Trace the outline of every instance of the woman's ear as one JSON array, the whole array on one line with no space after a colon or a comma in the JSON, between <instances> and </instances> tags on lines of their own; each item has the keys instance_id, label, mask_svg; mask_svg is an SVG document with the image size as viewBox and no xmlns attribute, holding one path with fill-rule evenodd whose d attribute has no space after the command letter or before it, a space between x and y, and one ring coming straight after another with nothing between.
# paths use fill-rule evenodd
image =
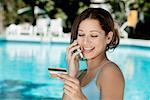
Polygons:
<instances>
[{"instance_id":1,"label":"woman's ear","mask_svg":"<svg viewBox=\"0 0 150 100\"><path fill-rule=\"evenodd\" d=\"M111 31L107 34L106 39L107 44L109 44L111 41L113 37L113 32Z\"/></svg>"}]
</instances>

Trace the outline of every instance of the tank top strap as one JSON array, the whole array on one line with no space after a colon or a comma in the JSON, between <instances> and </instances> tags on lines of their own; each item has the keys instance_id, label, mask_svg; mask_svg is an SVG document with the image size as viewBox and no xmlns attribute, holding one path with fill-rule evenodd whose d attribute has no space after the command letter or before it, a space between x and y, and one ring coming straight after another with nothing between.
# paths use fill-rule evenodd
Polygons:
<instances>
[{"instance_id":1,"label":"tank top strap","mask_svg":"<svg viewBox=\"0 0 150 100\"><path fill-rule=\"evenodd\" d=\"M101 65L100 64L99 68L96 73L96 80L99 75L101 71L106 64L111 63L111 61L109 60L107 61Z\"/></svg>"}]
</instances>

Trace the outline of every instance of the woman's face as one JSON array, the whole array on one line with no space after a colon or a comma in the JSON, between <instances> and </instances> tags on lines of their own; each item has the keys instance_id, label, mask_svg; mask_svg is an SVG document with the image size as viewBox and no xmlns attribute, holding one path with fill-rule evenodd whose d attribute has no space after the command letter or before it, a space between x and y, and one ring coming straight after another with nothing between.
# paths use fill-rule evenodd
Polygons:
<instances>
[{"instance_id":1,"label":"woman's face","mask_svg":"<svg viewBox=\"0 0 150 100\"><path fill-rule=\"evenodd\" d=\"M105 52L106 45L107 45L109 41L107 39L107 35L106 37L105 32L101 27L99 21L94 19L86 19L82 21L81 21L80 25L79 23L78 34L77 39L78 43L81 47L81 50L85 58L89 59L93 59L101 55L102 54L106 53Z\"/></svg>"}]
</instances>

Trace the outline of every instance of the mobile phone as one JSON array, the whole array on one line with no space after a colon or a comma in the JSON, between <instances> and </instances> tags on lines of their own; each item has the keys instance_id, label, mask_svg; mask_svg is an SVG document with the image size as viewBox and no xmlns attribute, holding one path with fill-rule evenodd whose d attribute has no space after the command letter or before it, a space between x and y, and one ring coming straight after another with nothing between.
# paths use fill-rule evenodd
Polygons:
<instances>
[{"instance_id":1,"label":"mobile phone","mask_svg":"<svg viewBox=\"0 0 150 100\"><path fill-rule=\"evenodd\" d=\"M80 53L81 50L79 49L76 50L78 51L80 52L79 55L78 56L81 61L82 59L83 61L84 57L82 53L81 51Z\"/></svg>"},{"instance_id":2,"label":"mobile phone","mask_svg":"<svg viewBox=\"0 0 150 100\"><path fill-rule=\"evenodd\" d=\"M67 74L67 70L62 68L48 68L48 70L52 78L57 77L57 74Z\"/></svg>"},{"instance_id":3,"label":"mobile phone","mask_svg":"<svg viewBox=\"0 0 150 100\"><path fill-rule=\"evenodd\" d=\"M82 52L80 52L78 56L79 58L79 60L85 60L87 59L83 56ZM71 37L71 39L70 43L73 43L74 40L77 40L75 38ZM77 50L78 52L82 50L80 48L76 50L75 49L74 54Z\"/></svg>"}]
</instances>

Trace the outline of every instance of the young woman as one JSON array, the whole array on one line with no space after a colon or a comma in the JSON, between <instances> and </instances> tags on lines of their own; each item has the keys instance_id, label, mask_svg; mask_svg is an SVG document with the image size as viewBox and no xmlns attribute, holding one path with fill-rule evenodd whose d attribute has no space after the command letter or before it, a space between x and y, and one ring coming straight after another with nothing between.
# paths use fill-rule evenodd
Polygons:
<instances>
[{"instance_id":1,"label":"young woman","mask_svg":"<svg viewBox=\"0 0 150 100\"><path fill-rule=\"evenodd\" d=\"M71 44L67 49L67 55L68 69L68 74L58 74L58 77L62 79L64 82L64 91L63 100L116 100L123 100L124 92L124 78L121 71L118 66L107 58L106 52L107 50L116 48L119 43L119 35L117 31L114 27L114 22L109 12L101 8L88 8L79 15L75 20L72 27L71 34L71 40L73 40ZM82 53L87 60L87 70L83 71L79 71L79 66L80 68L78 61L79 61L78 54L82 52ZM81 51L78 50L80 47Z\"/></svg>"}]
</instances>

